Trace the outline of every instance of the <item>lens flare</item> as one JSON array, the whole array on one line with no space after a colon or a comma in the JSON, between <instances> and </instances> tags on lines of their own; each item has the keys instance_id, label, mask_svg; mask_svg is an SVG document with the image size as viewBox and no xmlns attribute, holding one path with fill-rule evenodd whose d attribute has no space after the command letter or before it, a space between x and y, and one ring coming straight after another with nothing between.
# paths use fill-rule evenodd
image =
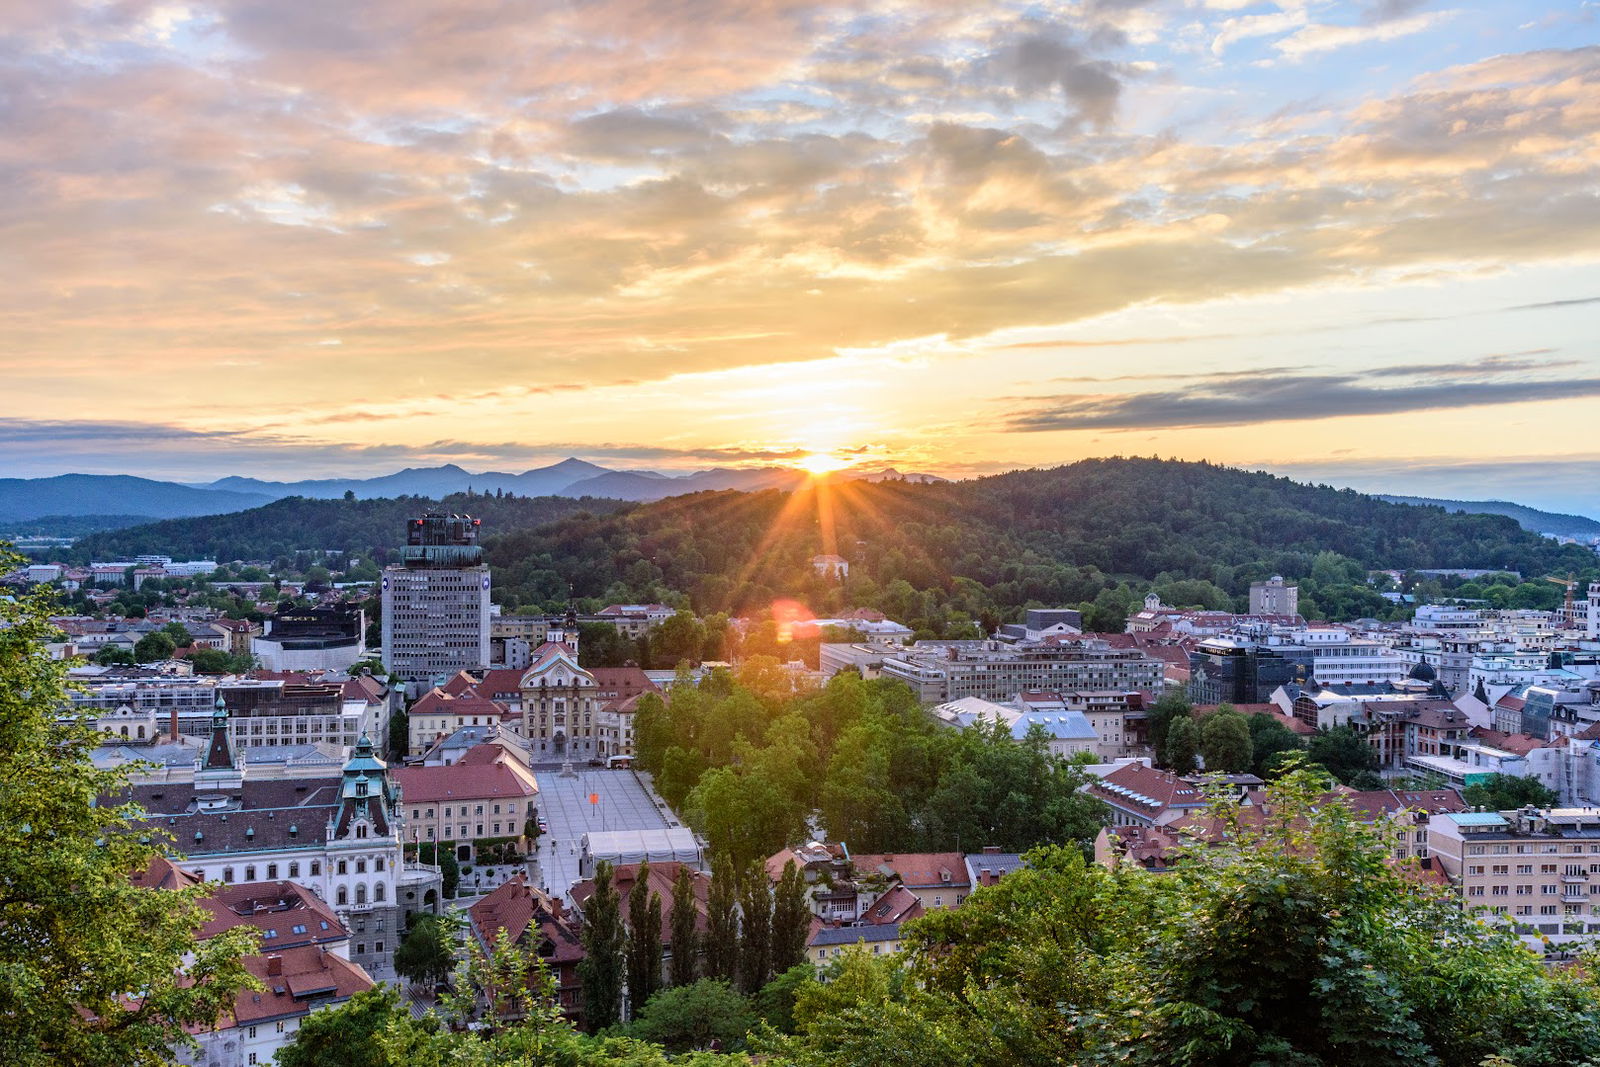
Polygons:
<instances>
[{"instance_id":1,"label":"lens flare","mask_svg":"<svg viewBox=\"0 0 1600 1067\"><path fill-rule=\"evenodd\" d=\"M797 461L798 466L814 476L822 475L834 472L850 466L850 461L832 453L820 452L808 454Z\"/></svg>"}]
</instances>

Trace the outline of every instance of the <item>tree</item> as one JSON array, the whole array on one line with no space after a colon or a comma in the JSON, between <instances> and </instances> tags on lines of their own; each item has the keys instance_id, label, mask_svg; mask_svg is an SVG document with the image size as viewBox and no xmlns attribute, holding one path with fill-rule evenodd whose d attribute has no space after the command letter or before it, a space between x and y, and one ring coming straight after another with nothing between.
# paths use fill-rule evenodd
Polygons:
<instances>
[{"instance_id":1,"label":"tree","mask_svg":"<svg viewBox=\"0 0 1600 1067\"><path fill-rule=\"evenodd\" d=\"M1376 754L1363 736L1350 726L1344 725L1321 731L1311 737L1308 746L1309 759L1320 765L1341 782L1348 785L1356 785L1357 777L1364 772L1375 773L1380 765Z\"/></svg>"},{"instance_id":2,"label":"tree","mask_svg":"<svg viewBox=\"0 0 1600 1067\"><path fill-rule=\"evenodd\" d=\"M115 665L135 666L136 660L133 651L120 645L103 645L95 654L92 661L96 664L104 666Z\"/></svg>"},{"instance_id":3,"label":"tree","mask_svg":"<svg viewBox=\"0 0 1600 1067\"><path fill-rule=\"evenodd\" d=\"M417 916L411 928L394 954L393 962L395 970L415 984L430 985L443 981L454 968L456 940L454 935L456 924L443 916L423 914Z\"/></svg>"},{"instance_id":4,"label":"tree","mask_svg":"<svg viewBox=\"0 0 1600 1067\"><path fill-rule=\"evenodd\" d=\"M673 668L686 661L692 666L698 664L706 641L706 631L704 626L692 612L680 610L657 626L651 633L651 649L654 661L664 669Z\"/></svg>"},{"instance_id":5,"label":"tree","mask_svg":"<svg viewBox=\"0 0 1600 1067\"><path fill-rule=\"evenodd\" d=\"M808 907L805 880L794 860L786 861L774 895L771 937L770 968L773 973L780 974L803 962L811 925L811 913Z\"/></svg>"},{"instance_id":6,"label":"tree","mask_svg":"<svg viewBox=\"0 0 1600 1067\"><path fill-rule=\"evenodd\" d=\"M1172 770L1181 775L1190 773L1194 770L1196 757L1199 753L1202 739L1200 728L1192 718L1184 717L1175 720L1169 727L1166 739L1164 761Z\"/></svg>"},{"instance_id":7,"label":"tree","mask_svg":"<svg viewBox=\"0 0 1600 1067\"><path fill-rule=\"evenodd\" d=\"M392 712L388 726L388 757L393 760L403 759L409 752L409 712L403 708Z\"/></svg>"},{"instance_id":8,"label":"tree","mask_svg":"<svg viewBox=\"0 0 1600 1067\"><path fill-rule=\"evenodd\" d=\"M731 859L723 855L714 855L712 879L709 887L707 926L704 943L705 973L708 978L731 982L739 975L739 923L737 910L738 894L737 880Z\"/></svg>"},{"instance_id":9,"label":"tree","mask_svg":"<svg viewBox=\"0 0 1600 1067\"><path fill-rule=\"evenodd\" d=\"M169 659L177 647L171 637L163 631L153 631L140 639L134 647L134 656L138 663L149 663Z\"/></svg>"},{"instance_id":10,"label":"tree","mask_svg":"<svg viewBox=\"0 0 1600 1067\"><path fill-rule=\"evenodd\" d=\"M680 865L674 882L670 923L670 984L675 987L695 983L700 950L700 937L698 929L698 913L694 888L695 876L689 865Z\"/></svg>"},{"instance_id":11,"label":"tree","mask_svg":"<svg viewBox=\"0 0 1600 1067\"><path fill-rule=\"evenodd\" d=\"M1251 714L1247 720L1252 746L1252 772L1265 779L1276 770L1279 755L1304 750L1306 746L1301 737L1270 714L1257 712Z\"/></svg>"},{"instance_id":12,"label":"tree","mask_svg":"<svg viewBox=\"0 0 1600 1067\"><path fill-rule=\"evenodd\" d=\"M191 646L194 640L192 634L183 623L174 621L168 624L159 631L166 634L173 642L175 648L185 648Z\"/></svg>"},{"instance_id":13,"label":"tree","mask_svg":"<svg viewBox=\"0 0 1600 1067\"><path fill-rule=\"evenodd\" d=\"M198 648L188 658L191 668L198 674L222 674L227 673L234 668L234 657L221 650L209 648Z\"/></svg>"},{"instance_id":14,"label":"tree","mask_svg":"<svg viewBox=\"0 0 1600 1067\"><path fill-rule=\"evenodd\" d=\"M772 893L765 869L760 860L751 860L744 873L741 896L740 989L748 995L754 995L770 979L772 908Z\"/></svg>"},{"instance_id":15,"label":"tree","mask_svg":"<svg viewBox=\"0 0 1600 1067\"><path fill-rule=\"evenodd\" d=\"M599 1030L616 1023L620 1016L627 939L621 918L619 896L613 884L613 867L608 861L599 861L595 871L595 890L584 906L581 941L586 955L577 967L583 993L585 1021L592 1030Z\"/></svg>"},{"instance_id":16,"label":"tree","mask_svg":"<svg viewBox=\"0 0 1600 1067\"><path fill-rule=\"evenodd\" d=\"M679 1052L710 1047L714 1041L725 1050L732 1050L742 1046L747 1033L757 1021L746 999L722 981L706 979L658 992L650 999L630 1028L630 1032L643 1039L661 1044L670 1051Z\"/></svg>"},{"instance_id":17,"label":"tree","mask_svg":"<svg viewBox=\"0 0 1600 1067\"><path fill-rule=\"evenodd\" d=\"M275 1067L390 1067L391 1061L376 1038L392 1024L411 1017L408 1009L402 1006L398 993L391 985L380 985L357 993L344 1003L315 1011L305 1018L291 1040L276 1054Z\"/></svg>"},{"instance_id":18,"label":"tree","mask_svg":"<svg viewBox=\"0 0 1600 1067\"><path fill-rule=\"evenodd\" d=\"M662 957L662 904L659 894L653 891L648 884L649 864L647 860L638 865L636 876L628 897L628 920L627 981L631 1011L638 1012L661 985Z\"/></svg>"},{"instance_id":19,"label":"tree","mask_svg":"<svg viewBox=\"0 0 1600 1067\"><path fill-rule=\"evenodd\" d=\"M1535 778L1495 773L1482 781L1466 787L1461 794L1468 805L1492 811L1505 811L1530 805L1544 810L1559 804L1559 796Z\"/></svg>"},{"instance_id":20,"label":"tree","mask_svg":"<svg viewBox=\"0 0 1600 1067\"><path fill-rule=\"evenodd\" d=\"M752 1006L763 1021L781 1033L792 1033L795 1027L794 1010L798 991L808 983L815 984L816 969L810 962L804 962L795 965L775 975L752 1000Z\"/></svg>"},{"instance_id":21,"label":"tree","mask_svg":"<svg viewBox=\"0 0 1600 1067\"><path fill-rule=\"evenodd\" d=\"M1248 772L1252 766L1253 754L1251 734L1245 717L1230 705L1224 703L1201 723L1200 751L1207 771L1236 774Z\"/></svg>"},{"instance_id":22,"label":"tree","mask_svg":"<svg viewBox=\"0 0 1600 1067\"><path fill-rule=\"evenodd\" d=\"M1175 692L1167 692L1152 705L1147 714L1148 727L1150 740L1159 762L1168 763L1166 756L1167 735L1173 722L1191 717L1193 707L1188 700Z\"/></svg>"},{"instance_id":23,"label":"tree","mask_svg":"<svg viewBox=\"0 0 1600 1067\"><path fill-rule=\"evenodd\" d=\"M66 673L71 661L53 661L44 646L63 637L49 622L53 602L47 589L0 599L0 933L0 1062L26 1067L60 1064L153 1064L169 1062L172 1043L189 1043L186 1026L207 1027L232 1006L237 991L258 987L239 960L254 948L255 936L242 928L199 942L195 934L211 915L198 901L209 891L199 886L174 890L137 887L133 881L171 841L143 826L134 829L135 809L116 800L127 790L127 768L97 769L90 755L102 738L90 725L56 719L67 702ZM0 553L0 573L24 562L10 553Z\"/></svg>"},{"instance_id":24,"label":"tree","mask_svg":"<svg viewBox=\"0 0 1600 1067\"><path fill-rule=\"evenodd\" d=\"M976 892L957 910L935 910L903 929L910 981L898 976L895 960L853 952L829 964L828 981L802 983L796 994L794 1035L756 1038L756 1051L776 1062L806 1067L838 1063L906 1064L945 1062L991 1067L1021 1063L1314 1067L1318 1065L1511 1064L1539 1067L1594 1063L1600 1055L1600 981L1581 969L1548 969L1508 927L1463 910L1455 891L1416 879L1390 861L1390 828L1326 797L1332 780L1302 760L1269 786L1262 804L1245 807L1219 796L1203 817L1213 831L1180 845L1173 873L1153 873L1133 863L1108 870L1069 848L1030 851L1027 866Z\"/></svg>"}]
</instances>

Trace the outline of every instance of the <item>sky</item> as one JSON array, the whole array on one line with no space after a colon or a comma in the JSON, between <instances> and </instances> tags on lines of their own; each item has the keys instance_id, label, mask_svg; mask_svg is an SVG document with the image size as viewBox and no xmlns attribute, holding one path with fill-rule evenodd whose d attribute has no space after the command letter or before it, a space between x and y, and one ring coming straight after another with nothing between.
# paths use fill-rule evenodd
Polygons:
<instances>
[{"instance_id":1,"label":"sky","mask_svg":"<svg viewBox=\"0 0 1600 1067\"><path fill-rule=\"evenodd\" d=\"M1527 503L1600 515L1600 2L1399 0L1078 0L1050 3L575 0L571 2L0 0L0 465L0 476L119 472L197 482L231 474L276 478L376 475L413 464L521 471L575 454L609 466L677 470L786 463L819 451L858 465L966 476L1114 454L1204 459L1369 490Z\"/></svg>"}]
</instances>

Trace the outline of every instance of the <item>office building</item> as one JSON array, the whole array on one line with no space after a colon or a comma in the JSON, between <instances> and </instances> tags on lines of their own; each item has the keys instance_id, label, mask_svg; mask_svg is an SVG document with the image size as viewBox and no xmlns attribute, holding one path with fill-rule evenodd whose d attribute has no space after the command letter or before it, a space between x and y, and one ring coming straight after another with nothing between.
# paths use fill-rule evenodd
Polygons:
<instances>
[{"instance_id":1,"label":"office building","mask_svg":"<svg viewBox=\"0 0 1600 1067\"><path fill-rule=\"evenodd\" d=\"M490 574L477 541L479 520L466 516L431 513L409 521L403 563L386 567L382 581L382 623L385 665L416 692L424 691L460 671L482 672L490 663Z\"/></svg>"}]
</instances>

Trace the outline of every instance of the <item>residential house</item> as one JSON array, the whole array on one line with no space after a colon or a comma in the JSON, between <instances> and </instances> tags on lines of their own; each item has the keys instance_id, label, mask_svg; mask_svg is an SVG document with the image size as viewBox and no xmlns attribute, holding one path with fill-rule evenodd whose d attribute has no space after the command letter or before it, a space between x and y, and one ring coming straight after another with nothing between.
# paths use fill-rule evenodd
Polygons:
<instances>
[{"instance_id":1,"label":"residential house","mask_svg":"<svg viewBox=\"0 0 1600 1067\"><path fill-rule=\"evenodd\" d=\"M512 943L535 955L549 967L556 980L558 1006L575 1025L583 1025L583 1001L578 965L584 957L579 920L560 901L528 883L525 875L519 872L468 908L468 917L472 933L486 953L504 930Z\"/></svg>"}]
</instances>

